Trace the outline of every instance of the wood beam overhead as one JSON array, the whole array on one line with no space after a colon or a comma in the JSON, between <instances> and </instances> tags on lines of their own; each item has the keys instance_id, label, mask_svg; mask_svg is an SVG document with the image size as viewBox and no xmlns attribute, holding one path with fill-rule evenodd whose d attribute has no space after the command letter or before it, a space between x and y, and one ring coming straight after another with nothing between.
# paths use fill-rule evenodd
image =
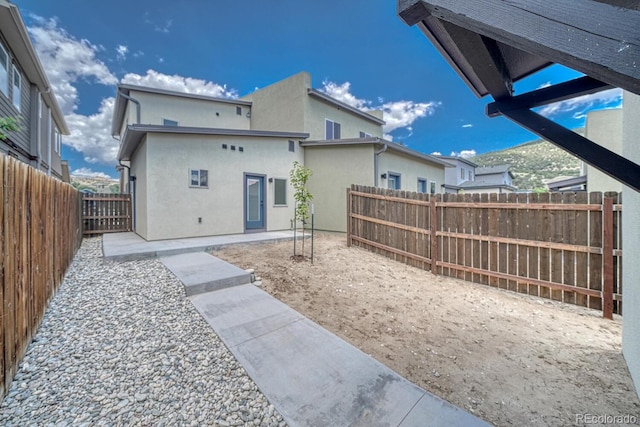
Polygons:
<instances>
[{"instance_id":1,"label":"wood beam overhead","mask_svg":"<svg viewBox=\"0 0 640 427\"><path fill-rule=\"evenodd\" d=\"M569 67L614 86L640 95L640 10L619 7L593 0L555 0L551 3L547 0L478 0L470 1L448 0L397 0L397 13L407 24L414 25L435 18L528 53ZM468 57L472 52L463 51L464 56ZM472 80L474 76L465 76L466 81Z\"/></svg>"}]
</instances>

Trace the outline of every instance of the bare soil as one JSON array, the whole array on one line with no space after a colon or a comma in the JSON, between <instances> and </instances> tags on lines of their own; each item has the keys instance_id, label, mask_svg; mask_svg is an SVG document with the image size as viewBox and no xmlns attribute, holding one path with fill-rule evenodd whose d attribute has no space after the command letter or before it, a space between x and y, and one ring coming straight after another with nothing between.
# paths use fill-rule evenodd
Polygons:
<instances>
[{"instance_id":1,"label":"bare soil","mask_svg":"<svg viewBox=\"0 0 640 427\"><path fill-rule=\"evenodd\" d=\"M345 235L316 234L313 263L293 259L293 243L236 246L217 251L213 254L242 268L253 268L262 279L263 289L290 306L426 390L496 425L540 425L559 426L580 424L577 414L640 416L640 404L621 353L621 318L617 316L611 321L602 319L601 312L493 288L433 274L355 247L347 248ZM305 249L308 257L310 244L308 240Z\"/></svg>"}]
</instances>

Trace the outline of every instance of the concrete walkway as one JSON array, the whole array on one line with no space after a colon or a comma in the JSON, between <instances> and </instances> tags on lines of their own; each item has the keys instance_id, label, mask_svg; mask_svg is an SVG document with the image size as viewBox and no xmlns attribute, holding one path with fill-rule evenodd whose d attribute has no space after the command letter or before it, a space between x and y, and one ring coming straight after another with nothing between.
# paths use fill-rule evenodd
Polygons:
<instances>
[{"instance_id":1,"label":"concrete walkway","mask_svg":"<svg viewBox=\"0 0 640 427\"><path fill-rule=\"evenodd\" d=\"M422 389L250 283L250 275L245 271L203 252L208 249L230 244L275 241L293 238L292 232L227 236L157 242L146 242L132 233L105 235L103 241L105 258L128 260L157 256L184 284L193 304L245 369L264 394L291 426L486 426L485 422Z\"/></svg>"}]
</instances>

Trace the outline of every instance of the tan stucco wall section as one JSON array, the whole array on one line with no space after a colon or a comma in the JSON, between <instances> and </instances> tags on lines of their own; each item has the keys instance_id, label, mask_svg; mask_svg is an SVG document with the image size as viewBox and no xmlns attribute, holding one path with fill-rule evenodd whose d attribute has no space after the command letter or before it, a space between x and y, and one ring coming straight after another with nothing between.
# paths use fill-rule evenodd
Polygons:
<instances>
[{"instance_id":1,"label":"tan stucco wall section","mask_svg":"<svg viewBox=\"0 0 640 427\"><path fill-rule=\"evenodd\" d=\"M244 173L265 175L266 199L266 225L268 231L289 229L293 215L293 189L289 186L287 206L273 206L274 184L268 182L268 178L288 178L294 160L303 162L303 155L296 143L296 152L288 152L288 140L280 138L151 134L147 138L148 149L147 184L148 221L146 238L150 240L240 233L244 233ZM209 188L189 188L189 169L208 169ZM244 148L244 152L230 150L231 145ZM226 143L229 148L221 148ZM197 222L200 216L203 223Z\"/></svg>"},{"instance_id":2,"label":"tan stucco wall section","mask_svg":"<svg viewBox=\"0 0 640 427\"><path fill-rule=\"evenodd\" d=\"M623 114L622 109L610 109L608 110L593 111L588 113L585 128L585 137L608 149L617 154L622 154L623 134ZM603 192L612 191L621 192L623 187L621 183L593 167L585 164L584 169L587 176L587 190L590 192L594 191Z\"/></svg>"},{"instance_id":3,"label":"tan stucco wall section","mask_svg":"<svg viewBox=\"0 0 640 427\"><path fill-rule=\"evenodd\" d=\"M239 116L236 111L236 105L212 100L204 100L131 90L130 95L141 103L141 124L163 125L163 119L177 121L179 126L240 129L250 129L250 118L246 116L250 111L250 107L242 105L242 112ZM129 102L129 112L135 114L135 107ZM134 123L135 119L130 117L130 123Z\"/></svg>"},{"instance_id":4,"label":"tan stucco wall section","mask_svg":"<svg viewBox=\"0 0 640 427\"><path fill-rule=\"evenodd\" d=\"M399 153L394 151L389 150L379 155L379 167L378 171L379 175L389 172L401 174L400 178L401 190L413 191L417 191L417 182L418 178L427 179L428 183L427 193L432 180L436 183L436 194L442 191L441 186L444 182L444 166L436 164ZM388 179L382 179L379 177L378 186L388 188Z\"/></svg>"},{"instance_id":5,"label":"tan stucco wall section","mask_svg":"<svg viewBox=\"0 0 640 427\"><path fill-rule=\"evenodd\" d=\"M305 166L311 169L313 174L308 183L308 188L314 197L313 201L315 209L314 225L315 229L346 232L346 190L353 184L373 186L374 152L372 143L367 145L305 147Z\"/></svg>"},{"instance_id":6,"label":"tan stucco wall section","mask_svg":"<svg viewBox=\"0 0 640 427\"><path fill-rule=\"evenodd\" d=\"M307 89L311 83L311 77L307 72L302 72L251 93L241 99L253 102L251 124L251 130L266 130L300 132L304 132L304 103L307 96Z\"/></svg>"},{"instance_id":7,"label":"tan stucco wall section","mask_svg":"<svg viewBox=\"0 0 640 427\"><path fill-rule=\"evenodd\" d=\"M147 194L147 187L148 183L147 172L147 152L148 146L145 136L138 149L134 154L131 164L131 175L136 177L135 186L134 200L135 204L134 209L134 231L142 237L148 239Z\"/></svg>"},{"instance_id":8,"label":"tan stucco wall section","mask_svg":"<svg viewBox=\"0 0 640 427\"><path fill-rule=\"evenodd\" d=\"M640 283L639 279L640 275L640 245L639 241L640 233L640 193L624 186L623 195L623 224L624 230L622 240L623 252L623 279L624 289L623 293L624 303L623 328L623 352L636 388L636 392L640 395ZM623 99L623 145L622 156L640 165L640 96L625 91Z\"/></svg>"}]
</instances>

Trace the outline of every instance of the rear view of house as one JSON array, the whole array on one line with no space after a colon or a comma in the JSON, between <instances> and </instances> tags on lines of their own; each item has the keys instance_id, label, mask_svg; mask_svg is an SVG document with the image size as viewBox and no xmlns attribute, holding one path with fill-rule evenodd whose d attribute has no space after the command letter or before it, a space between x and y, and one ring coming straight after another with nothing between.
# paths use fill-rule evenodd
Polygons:
<instances>
[{"instance_id":1,"label":"rear view of house","mask_svg":"<svg viewBox=\"0 0 640 427\"><path fill-rule=\"evenodd\" d=\"M130 85L118 85L111 133L120 140L119 160L134 201L134 228L137 233L148 240L292 229L294 204L289 175L295 161L312 169L313 174L308 185L314 197L318 229L346 231L346 189L352 184L375 185L414 191L435 192L436 184L444 181L445 162L383 139L382 111L361 111L312 88L310 74L302 72L238 99L223 99Z\"/></svg>"}]
</instances>

